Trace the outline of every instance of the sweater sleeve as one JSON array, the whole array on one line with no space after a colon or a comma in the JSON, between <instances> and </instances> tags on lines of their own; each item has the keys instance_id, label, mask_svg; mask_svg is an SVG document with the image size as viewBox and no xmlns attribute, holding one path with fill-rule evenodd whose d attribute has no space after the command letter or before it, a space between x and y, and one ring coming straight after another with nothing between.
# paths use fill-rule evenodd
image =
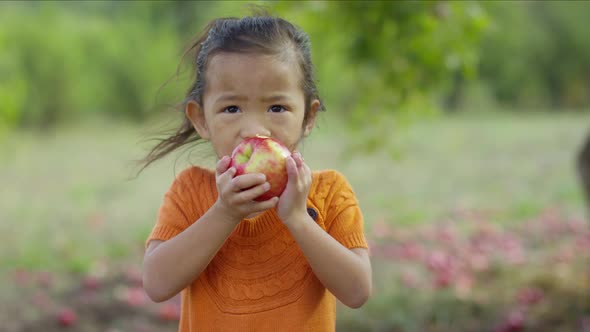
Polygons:
<instances>
[{"instance_id":1,"label":"sweater sleeve","mask_svg":"<svg viewBox=\"0 0 590 332\"><path fill-rule=\"evenodd\" d=\"M350 249L355 248L368 248L364 233L364 219L357 199L351 186L343 175L335 170L329 173L331 183L330 192L327 196L326 227L328 233L345 246Z\"/></svg>"},{"instance_id":2,"label":"sweater sleeve","mask_svg":"<svg viewBox=\"0 0 590 332\"><path fill-rule=\"evenodd\" d=\"M192 197L193 189L195 185L193 176L190 174L192 169L187 169L178 175L164 196L163 201L159 209L158 214L157 221L146 241L145 245L147 246L151 240L159 240L164 241L169 240L183 231L192 224L195 213L194 201Z\"/></svg>"}]
</instances>

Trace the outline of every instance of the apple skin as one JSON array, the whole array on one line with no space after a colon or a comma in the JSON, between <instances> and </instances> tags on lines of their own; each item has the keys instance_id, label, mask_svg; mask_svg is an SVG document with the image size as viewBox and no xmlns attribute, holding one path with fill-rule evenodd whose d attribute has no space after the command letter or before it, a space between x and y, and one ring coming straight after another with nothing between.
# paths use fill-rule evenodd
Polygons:
<instances>
[{"instance_id":1,"label":"apple skin","mask_svg":"<svg viewBox=\"0 0 590 332\"><path fill-rule=\"evenodd\" d=\"M266 179L270 186L269 190L255 199L255 201L264 201L276 196L280 196L284 190L287 184L288 178L286 166L286 158L291 155L291 151L279 141L273 138L265 136L257 136L243 140L232 152L230 166L236 169L236 176L244 174L261 173L266 175Z\"/></svg>"}]
</instances>

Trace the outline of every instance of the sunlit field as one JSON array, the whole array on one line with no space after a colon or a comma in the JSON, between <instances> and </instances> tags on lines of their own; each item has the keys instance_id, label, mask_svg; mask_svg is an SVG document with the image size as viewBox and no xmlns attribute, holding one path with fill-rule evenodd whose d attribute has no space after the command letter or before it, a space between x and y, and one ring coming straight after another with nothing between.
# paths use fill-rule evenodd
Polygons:
<instances>
[{"instance_id":1,"label":"sunlit field","mask_svg":"<svg viewBox=\"0 0 590 332\"><path fill-rule=\"evenodd\" d=\"M425 120L406 128L392 127L391 136L382 138L397 150L393 159L387 150L368 155L351 148L354 138L337 120L337 114L325 113L301 150L312 169L334 168L345 174L356 192L365 216L365 225L373 259L375 288L373 297L361 310L339 309L338 331L510 331L512 325L527 331L587 331L590 327L590 307L586 297L590 292L590 233L575 172L575 155L590 127L590 115L566 113L538 114L496 113L452 116ZM140 273L144 242L155 221L162 197L176 174L189 164L213 165L212 151L202 148L171 156L134 177L138 169L132 162L147 153L149 134L161 127L155 122L142 126L97 121L80 126L63 126L51 133L15 132L0 140L0 239L4 247L0 254L3 281L0 296L0 331L52 331L66 325L71 317L76 331L176 331L178 299L162 304L151 304L141 289Z\"/></svg>"}]
</instances>

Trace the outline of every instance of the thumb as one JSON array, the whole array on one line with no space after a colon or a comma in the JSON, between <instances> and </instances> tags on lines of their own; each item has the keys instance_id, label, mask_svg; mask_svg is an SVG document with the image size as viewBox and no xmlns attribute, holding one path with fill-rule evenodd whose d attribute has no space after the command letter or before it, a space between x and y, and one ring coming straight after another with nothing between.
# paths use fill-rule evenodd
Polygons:
<instances>
[{"instance_id":1,"label":"thumb","mask_svg":"<svg viewBox=\"0 0 590 332\"><path fill-rule=\"evenodd\" d=\"M223 156L217 163L216 168L216 175L218 176L222 174L227 171L231 164L231 158L227 156Z\"/></svg>"},{"instance_id":2,"label":"thumb","mask_svg":"<svg viewBox=\"0 0 590 332\"><path fill-rule=\"evenodd\" d=\"M292 156L288 156L286 159L286 167L289 180L293 179L297 177L297 165L295 160Z\"/></svg>"}]
</instances>

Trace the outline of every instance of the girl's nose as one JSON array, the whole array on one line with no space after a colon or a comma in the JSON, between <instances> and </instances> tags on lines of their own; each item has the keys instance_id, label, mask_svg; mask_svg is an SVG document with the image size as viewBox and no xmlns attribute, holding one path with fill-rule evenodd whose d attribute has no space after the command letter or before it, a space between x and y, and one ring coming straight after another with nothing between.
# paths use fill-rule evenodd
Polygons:
<instances>
[{"instance_id":1,"label":"girl's nose","mask_svg":"<svg viewBox=\"0 0 590 332\"><path fill-rule=\"evenodd\" d=\"M254 137L258 135L265 136L271 136L271 132L267 126L263 123L259 121L244 121L242 126L241 133L241 139L245 139Z\"/></svg>"}]
</instances>

